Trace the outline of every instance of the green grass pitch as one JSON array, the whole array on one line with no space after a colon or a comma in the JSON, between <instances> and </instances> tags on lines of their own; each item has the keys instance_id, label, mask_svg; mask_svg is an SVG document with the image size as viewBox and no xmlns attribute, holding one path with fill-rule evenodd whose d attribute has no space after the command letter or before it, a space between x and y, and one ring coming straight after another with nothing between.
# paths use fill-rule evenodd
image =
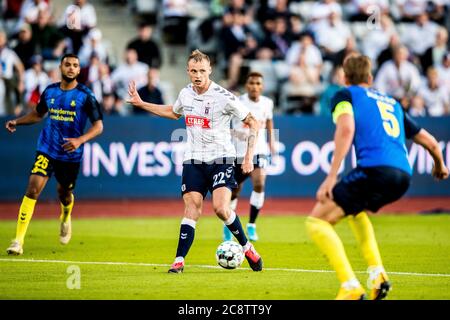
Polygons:
<instances>
[{"instance_id":1,"label":"green grass pitch","mask_svg":"<svg viewBox=\"0 0 450 320\"><path fill-rule=\"evenodd\" d=\"M265 270L252 273L246 261L238 270L226 270L216 266L215 251L222 238L222 223L215 217L202 217L197 224L195 241L187 258L184 274L168 274L167 270L174 257L178 238L179 218L73 219L73 236L70 244L64 247L58 243L59 222L57 218L50 220L33 220L28 230L23 257L9 257L5 250L14 234L16 222L11 220L0 221L0 283L0 299L158 299L196 300L200 299L247 300L254 299L299 300L334 299L338 289L338 281L325 259L308 239L304 227L304 216L260 216L258 223L259 240L255 246L263 257ZM450 215L377 215L372 218L383 259L393 285L393 290L387 299L450 299ZM366 267L346 220L341 222L337 227L355 271L362 284L366 283ZM73 279L72 268L79 268L80 289L69 289L67 284Z\"/></svg>"}]
</instances>

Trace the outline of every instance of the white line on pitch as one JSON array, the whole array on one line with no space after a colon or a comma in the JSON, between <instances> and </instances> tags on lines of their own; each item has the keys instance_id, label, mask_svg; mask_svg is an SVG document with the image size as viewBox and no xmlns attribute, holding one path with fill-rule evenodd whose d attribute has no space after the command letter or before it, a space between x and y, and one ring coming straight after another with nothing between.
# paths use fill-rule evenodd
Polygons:
<instances>
[{"instance_id":1,"label":"white line on pitch","mask_svg":"<svg viewBox=\"0 0 450 320\"><path fill-rule=\"evenodd\" d=\"M100 261L96 262L82 261L51 260L25 259L0 258L0 262L17 262L40 263L49 263L72 264L79 264L102 265L113 265L134 266L157 267L167 267L171 265L167 264L144 263L132 262L116 262ZM269 271L284 271L293 272L316 273L334 273L334 271L328 270L295 269L291 268L264 268L264 270ZM399 275L413 276L436 277L450 277L450 274L428 273L421 273L399 272L393 272L389 271L388 274ZM218 266L204 265L188 265L191 267L205 268L222 269ZM364 271L356 271L356 273L367 273Z\"/></svg>"}]
</instances>

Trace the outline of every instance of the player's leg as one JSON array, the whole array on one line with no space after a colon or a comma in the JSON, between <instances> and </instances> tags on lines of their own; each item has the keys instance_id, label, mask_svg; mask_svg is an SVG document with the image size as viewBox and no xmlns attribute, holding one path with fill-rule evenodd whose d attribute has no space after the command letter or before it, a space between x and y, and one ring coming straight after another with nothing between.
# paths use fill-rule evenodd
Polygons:
<instances>
[{"instance_id":1,"label":"player's leg","mask_svg":"<svg viewBox=\"0 0 450 320\"><path fill-rule=\"evenodd\" d=\"M215 188L212 194L213 208L216 215L221 219L243 247L246 258L253 271L262 271L262 259L248 240L244 232L238 215L230 208L231 191L227 186Z\"/></svg>"},{"instance_id":2,"label":"player's leg","mask_svg":"<svg viewBox=\"0 0 450 320\"><path fill-rule=\"evenodd\" d=\"M185 207L184 215L181 223L178 243L175 260L168 272L171 273L180 273L184 271L185 259L193 242L195 234L196 223L202 213L203 200L207 193L209 180L208 179L204 172L205 164L185 163L183 166L181 190Z\"/></svg>"},{"instance_id":3,"label":"player's leg","mask_svg":"<svg viewBox=\"0 0 450 320\"><path fill-rule=\"evenodd\" d=\"M61 244L65 245L69 243L72 234L71 215L74 204L74 196L71 189L65 187L58 183L57 190L58 196L60 203L61 210L60 217L60 230L59 239Z\"/></svg>"},{"instance_id":4,"label":"player's leg","mask_svg":"<svg viewBox=\"0 0 450 320\"><path fill-rule=\"evenodd\" d=\"M306 220L306 228L310 237L316 244L322 252L328 259L331 265L336 272L341 288L336 299L353 300L358 300L364 298L365 294L364 290L361 286L355 275L348 259L343 245L341 240L335 231L333 225L345 216L344 212L332 199L325 202L317 202L310 215Z\"/></svg>"},{"instance_id":5,"label":"player's leg","mask_svg":"<svg viewBox=\"0 0 450 320\"><path fill-rule=\"evenodd\" d=\"M196 224L200 216L202 211L203 201L204 195L198 192L193 191L184 194L183 197L185 208L184 216L181 222L179 237L175 260L168 272L171 273L180 273L184 270L185 258L188 253L191 246L193 242L195 235L195 230Z\"/></svg>"},{"instance_id":6,"label":"player's leg","mask_svg":"<svg viewBox=\"0 0 450 320\"><path fill-rule=\"evenodd\" d=\"M371 222L366 212L363 211L354 216L349 216L348 219L349 223L362 252L364 258L368 265L369 278L367 284L370 291L369 297L371 300L384 298L390 289L390 283L382 262L381 256L376 239L374 230Z\"/></svg>"},{"instance_id":7,"label":"player's leg","mask_svg":"<svg viewBox=\"0 0 450 320\"><path fill-rule=\"evenodd\" d=\"M238 201L239 196L242 188L242 186L245 181L249 176L248 174L244 174L242 171L241 165L242 163L242 159L238 159L235 164L234 169L234 178L237 184L237 187L232 189L232 192L230 204L230 209L235 212L237 207ZM224 241L228 241L232 240L233 236L233 235L229 229L226 224L224 224L223 229L223 237Z\"/></svg>"},{"instance_id":8,"label":"player's leg","mask_svg":"<svg viewBox=\"0 0 450 320\"><path fill-rule=\"evenodd\" d=\"M40 194L44 188L48 180L48 177L35 174L30 174L29 180L25 195L20 206L19 211L17 224L16 231L16 235L10 246L7 250L7 253L11 255L19 255L23 253L23 247L24 241L28 226L34 212L35 205Z\"/></svg>"},{"instance_id":9,"label":"player's leg","mask_svg":"<svg viewBox=\"0 0 450 320\"><path fill-rule=\"evenodd\" d=\"M360 246L363 255L368 265L368 269L369 277L367 283L369 290L369 299L382 299L386 297L391 287L388 277L383 265L379 249L372 224L367 214L370 212L376 212L382 207L387 204L395 201L402 197L409 187L410 181L410 176L406 173L400 170L394 168L380 167L364 168L364 172L367 177L365 185L367 189L366 192L367 196L365 210L358 212L353 216L349 216L349 222L353 232Z\"/></svg>"},{"instance_id":10,"label":"player's leg","mask_svg":"<svg viewBox=\"0 0 450 320\"><path fill-rule=\"evenodd\" d=\"M58 182L57 191L61 209L60 218L60 227L59 240L61 244L65 245L69 243L72 235L72 231L71 216L74 204L74 200L73 190L74 190L80 166L80 162L70 162L54 161L55 178Z\"/></svg>"},{"instance_id":11,"label":"player's leg","mask_svg":"<svg viewBox=\"0 0 450 320\"><path fill-rule=\"evenodd\" d=\"M250 215L249 222L247 225L247 233L251 241L257 241L259 238L256 232L256 220L262 207L263 207L265 196L264 189L265 191L265 184L266 176L265 169L261 167L256 167L251 174L253 189L250 199Z\"/></svg>"},{"instance_id":12,"label":"player's leg","mask_svg":"<svg viewBox=\"0 0 450 320\"><path fill-rule=\"evenodd\" d=\"M238 183L238 184L237 188L233 189L232 192L230 204L230 209L235 212L237 207L239 195L242 188L242 183ZM228 241L232 240L233 236L233 235L225 223L224 222L223 233L223 239L224 241Z\"/></svg>"}]
</instances>

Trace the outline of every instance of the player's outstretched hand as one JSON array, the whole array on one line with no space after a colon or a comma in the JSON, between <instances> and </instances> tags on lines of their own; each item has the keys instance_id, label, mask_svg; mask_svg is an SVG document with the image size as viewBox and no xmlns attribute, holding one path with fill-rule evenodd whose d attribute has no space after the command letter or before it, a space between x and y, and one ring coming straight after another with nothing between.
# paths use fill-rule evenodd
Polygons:
<instances>
[{"instance_id":1,"label":"player's outstretched hand","mask_svg":"<svg viewBox=\"0 0 450 320\"><path fill-rule=\"evenodd\" d=\"M11 133L15 132L16 130L16 120L9 120L11 121L7 121L5 125L6 129Z\"/></svg>"},{"instance_id":2,"label":"player's outstretched hand","mask_svg":"<svg viewBox=\"0 0 450 320\"><path fill-rule=\"evenodd\" d=\"M128 93L130 97L130 99L126 100L126 102L135 106L138 106L143 102L137 90L135 81L130 81L128 88Z\"/></svg>"},{"instance_id":3,"label":"player's outstretched hand","mask_svg":"<svg viewBox=\"0 0 450 320\"><path fill-rule=\"evenodd\" d=\"M445 164L439 164L441 165L434 166L432 170L432 175L435 179L439 180L443 180L448 178L449 176L449 171Z\"/></svg>"},{"instance_id":4,"label":"player's outstretched hand","mask_svg":"<svg viewBox=\"0 0 450 320\"><path fill-rule=\"evenodd\" d=\"M336 183L337 178L334 176L327 176L327 177L321 185L318 190L316 196L317 200L321 202L325 202L328 199L332 200L333 199L332 190Z\"/></svg>"},{"instance_id":5,"label":"player's outstretched hand","mask_svg":"<svg viewBox=\"0 0 450 320\"><path fill-rule=\"evenodd\" d=\"M77 138L64 138L67 142L62 145L63 149L68 152L71 153L78 149L82 143L81 139Z\"/></svg>"}]
</instances>

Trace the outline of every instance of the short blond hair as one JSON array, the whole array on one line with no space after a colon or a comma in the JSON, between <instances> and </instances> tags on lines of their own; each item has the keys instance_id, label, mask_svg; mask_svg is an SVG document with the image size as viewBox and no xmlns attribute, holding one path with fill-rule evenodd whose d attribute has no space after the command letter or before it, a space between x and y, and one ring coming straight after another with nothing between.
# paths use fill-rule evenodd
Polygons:
<instances>
[{"instance_id":1,"label":"short blond hair","mask_svg":"<svg viewBox=\"0 0 450 320\"><path fill-rule=\"evenodd\" d=\"M369 57L362 55L352 54L345 59L343 66L345 75L349 84L354 85L358 85L364 83L369 83L371 76L371 62Z\"/></svg>"},{"instance_id":2,"label":"short blond hair","mask_svg":"<svg viewBox=\"0 0 450 320\"><path fill-rule=\"evenodd\" d=\"M209 64L210 62L210 57L199 50L197 49L193 51L192 52L189 57L187 61L188 63L190 60L194 60L194 62L200 62L204 60L206 60Z\"/></svg>"}]
</instances>

